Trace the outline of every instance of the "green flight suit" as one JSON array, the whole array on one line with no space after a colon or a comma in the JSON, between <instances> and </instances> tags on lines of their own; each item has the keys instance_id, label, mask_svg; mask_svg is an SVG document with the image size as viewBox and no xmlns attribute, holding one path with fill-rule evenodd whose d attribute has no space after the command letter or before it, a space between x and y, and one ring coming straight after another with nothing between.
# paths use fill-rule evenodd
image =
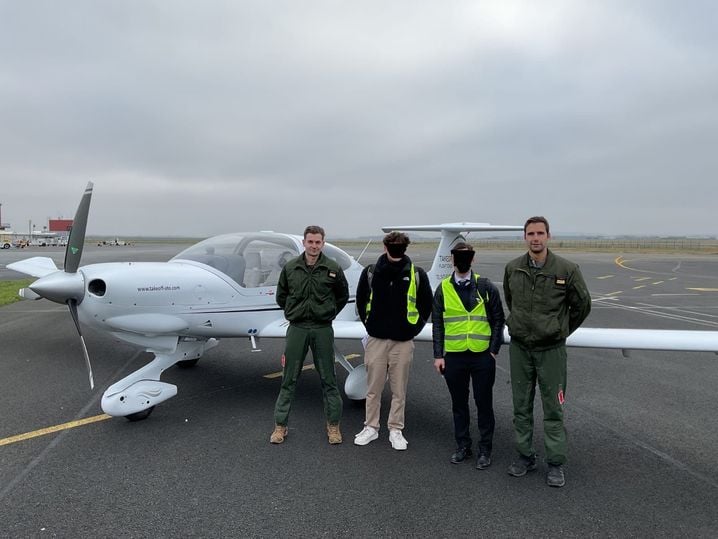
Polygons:
<instances>
[{"instance_id":1,"label":"green flight suit","mask_svg":"<svg viewBox=\"0 0 718 539\"><path fill-rule=\"evenodd\" d=\"M517 452L526 457L533 457L535 453L533 446L533 407L535 388L538 381L544 413L544 434L546 462L557 465L565 463L567 456L566 432L563 421L563 407L566 389L566 338L581 325L590 312L591 299L578 265L560 257L549 250L543 268L531 268L528 253L507 263L503 284L506 303L511 312L506 322L511 336L510 355L510 366Z\"/></svg>"},{"instance_id":2,"label":"green flight suit","mask_svg":"<svg viewBox=\"0 0 718 539\"><path fill-rule=\"evenodd\" d=\"M285 316L290 323L286 336L282 384L275 406L275 424L286 426L297 383L307 352L311 348L315 367L320 377L325 414L328 424L339 424L342 412L342 401L336 381L332 321L347 303L349 297L348 284L341 268L336 262L322 253L313 267L307 266L303 255L288 262L282 270L277 287L277 303L284 310Z\"/></svg>"}]
</instances>

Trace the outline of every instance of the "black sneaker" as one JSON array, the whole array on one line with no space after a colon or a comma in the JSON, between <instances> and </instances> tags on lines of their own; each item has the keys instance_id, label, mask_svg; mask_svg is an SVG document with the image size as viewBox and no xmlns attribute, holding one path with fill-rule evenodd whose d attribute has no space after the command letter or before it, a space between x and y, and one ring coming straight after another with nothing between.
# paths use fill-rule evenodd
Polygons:
<instances>
[{"instance_id":1,"label":"black sneaker","mask_svg":"<svg viewBox=\"0 0 718 539\"><path fill-rule=\"evenodd\" d=\"M463 462L467 458L473 455L471 448L467 447L461 447L456 450L452 455L450 459L451 463L457 464Z\"/></svg>"},{"instance_id":2,"label":"black sneaker","mask_svg":"<svg viewBox=\"0 0 718 539\"><path fill-rule=\"evenodd\" d=\"M528 471L532 471L536 469L536 461L535 456L529 457L523 456L525 455L520 455L518 459L511 463L508 469L508 474L517 477L521 477L525 475Z\"/></svg>"},{"instance_id":3,"label":"black sneaker","mask_svg":"<svg viewBox=\"0 0 718 539\"><path fill-rule=\"evenodd\" d=\"M477 469L482 470L488 468L491 464L491 458L489 454L483 453L481 454L480 454L477 460L476 467Z\"/></svg>"},{"instance_id":4,"label":"black sneaker","mask_svg":"<svg viewBox=\"0 0 718 539\"><path fill-rule=\"evenodd\" d=\"M555 487L559 488L565 486L565 478L563 469L561 465L556 465L548 464L548 470L546 480L548 486Z\"/></svg>"}]
</instances>

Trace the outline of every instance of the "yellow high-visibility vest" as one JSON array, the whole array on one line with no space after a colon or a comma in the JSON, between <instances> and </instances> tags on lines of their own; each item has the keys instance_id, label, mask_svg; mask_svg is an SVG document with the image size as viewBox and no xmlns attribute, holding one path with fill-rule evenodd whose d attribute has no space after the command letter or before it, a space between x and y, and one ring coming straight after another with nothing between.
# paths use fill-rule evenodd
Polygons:
<instances>
[{"instance_id":1,"label":"yellow high-visibility vest","mask_svg":"<svg viewBox=\"0 0 718 539\"><path fill-rule=\"evenodd\" d=\"M410 269L410 280L409 287L407 291L407 319L410 324L417 324L419 320L419 313L416 305L417 287L417 282L415 269L412 262ZM371 308L371 303L373 296L373 291L371 288L372 277L374 268L372 264L368 269L367 277L369 282L370 292L369 300L366 307L366 318L368 319Z\"/></svg>"},{"instance_id":2,"label":"yellow high-visibility vest","mask_svg":"<svg viewBox=\"0 0 718 539\"><path fill-rule=\"evenodd\" d=\"M491 330L486 313L486 308L483 297L479 294L479 302L469 313L464 306L451 281L454 276L450 276L442 281L442 288L444 299L444 307L443 318L445 334L444 339L444 348L446 352L460 352L469 350L475 352L481 352L488 349L491 336ZM477 284L480 276L476 275Z\"/></svg>"}]
</instances>

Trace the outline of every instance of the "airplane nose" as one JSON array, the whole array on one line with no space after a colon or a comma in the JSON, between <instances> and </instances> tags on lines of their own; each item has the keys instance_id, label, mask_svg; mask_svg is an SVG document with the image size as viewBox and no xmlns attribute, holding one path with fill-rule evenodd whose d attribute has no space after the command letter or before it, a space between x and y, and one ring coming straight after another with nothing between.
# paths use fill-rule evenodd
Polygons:
<instances>
[{"instance_id":1,"label":"airplane nose","mask_svg":"<svg viewBox=\"0 0 718 539\"><path fill-rule=\"evenodd\" d=\"M74 299L79 304L82 300L84 296L84 279L82 273L70 273L59 271L43 277L32 283L29 287L32 291L45 298L51 301L63 304L70 299Z\"/></svg>"}]
</instances>

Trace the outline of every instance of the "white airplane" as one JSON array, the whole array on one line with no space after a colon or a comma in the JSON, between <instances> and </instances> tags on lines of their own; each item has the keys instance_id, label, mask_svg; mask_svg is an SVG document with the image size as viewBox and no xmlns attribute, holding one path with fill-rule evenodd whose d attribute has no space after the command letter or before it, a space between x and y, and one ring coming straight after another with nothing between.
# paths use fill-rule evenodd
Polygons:
<instances>
[{"instance_id":1,"label":"white airplane","mask_svg":"<svg viewBox=\"0 0 718 539\"><path fill-rule=\"evenodd\" d=\"M147 418L156 405L176 395L177 386L160 381L162 372L173 365L194 366L205 351L217 345L220 338L248 337L253 351L258 351L257 338L283 338L288 324L275 301L276 284L283 264L303 251L301 236L268 232L238 233L216 236L198 243L164 263L134 262L93 264L80 267L93 184L89 183L80 202L69 238L62 271L47 257L35 257L8 264L7 268L39 278L19 294L26 299L44 298L68 306L82 343L91 389L94 385L90 360L82 334L80 322L153 353L155 358L146 365L107 388L102 396L101 407L105 413L134 421ZM569 346L634 350L718 351L718 332L580 328L567 340ZM433 288L453 270L450 255L451 247L469 231L521 231L523 226L505 226L482 223L451 223L453 224L383 227L384 232L392 230L441 232L441 238L431 269L427 272ZM366 331L357 317L353 297L333 323L336 339L361 339ZM335 347L335 359L349 372L345 384L345 393L350 399L361 400L366 396L366 371L363 364L354 368ZM363 267L343 250L327 243L322 251L343 267L351 292L355 289ZM431 341L431 328L428 324L416 339ZM504 341L509 343L509 334L504 330Z\"/></svg>"}]
</instances>

